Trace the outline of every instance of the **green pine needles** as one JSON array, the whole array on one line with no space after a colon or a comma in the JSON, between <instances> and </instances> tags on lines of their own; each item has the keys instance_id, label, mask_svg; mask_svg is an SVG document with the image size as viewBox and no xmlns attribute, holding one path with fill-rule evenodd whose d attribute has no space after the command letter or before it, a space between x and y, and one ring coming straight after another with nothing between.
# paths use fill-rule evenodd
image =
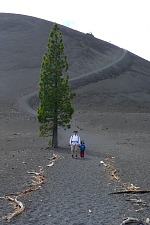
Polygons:
<instances>
[{"instance_id":1,"label":"green pine needles","mask_svg":"<svg viewBox=\"0 0 150 225\"><path fill-rule=\"evenodd\" d=\"M70 123L74 110L71 104L71 101L75 95L75 93L69 91L69 78L67 73L68 69L67 57L64 52L64 46L62 38L62 34L59 29L56 23L54 23L51 29L49 38L47 51L44 53L41 68L39 86L39 92L38 96L40 101L40 104L37 110L37 117L40 124L40 136L46 136L50 137L50 140L51 146L55 148L58 147L58 127L70 128Z\"/></svg>"}]
</instances>

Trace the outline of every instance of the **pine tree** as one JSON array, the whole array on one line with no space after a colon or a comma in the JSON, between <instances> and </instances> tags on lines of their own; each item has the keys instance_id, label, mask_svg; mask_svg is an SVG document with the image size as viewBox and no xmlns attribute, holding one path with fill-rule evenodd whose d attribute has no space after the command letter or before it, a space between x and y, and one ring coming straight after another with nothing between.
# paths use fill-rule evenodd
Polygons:
<instances>
[{"instance_id":1,"label":"pine tree","mask_svg":"<svg viewBox=\"0 0 150 225\"><path fill-rule=\"evenodd\" d=\"M55 22L51 29L48 42L48 46L47 50L44 54L40 72L39 91L38 95L40 102L37 112L37 117L40 124L39 128L41 136L46 136L50 137L50 140L51 146L55 148L58 147L58 127L70 128L70 121L72 117L74 110L71 104L71 101L75 95L75 93L70 93L69 88L69 78L67 73L68 69L67 57L64 52L64 46L62 38L62 34L59 30L58 26Z\"/></svg>"}]
</instances>

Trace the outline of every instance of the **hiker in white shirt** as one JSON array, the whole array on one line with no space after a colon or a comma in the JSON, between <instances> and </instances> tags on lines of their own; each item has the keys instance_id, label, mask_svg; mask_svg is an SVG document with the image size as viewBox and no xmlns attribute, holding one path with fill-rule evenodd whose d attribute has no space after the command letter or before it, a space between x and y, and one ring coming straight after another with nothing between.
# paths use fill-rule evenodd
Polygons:
<instances>
[{"instance_id":1,"label":"hiker in white shirt","mask_svg":"<svg viewBox=\"0 0 150 225\"><path fill-rule=\"evenodd\" d=\"M74 131L72 137L71 135L70 139L71 153L73 158L74 156L74 154L77 158L78 148L80 145L80 136L78 135L78 131Z\"/></svg>"}]
</instances>

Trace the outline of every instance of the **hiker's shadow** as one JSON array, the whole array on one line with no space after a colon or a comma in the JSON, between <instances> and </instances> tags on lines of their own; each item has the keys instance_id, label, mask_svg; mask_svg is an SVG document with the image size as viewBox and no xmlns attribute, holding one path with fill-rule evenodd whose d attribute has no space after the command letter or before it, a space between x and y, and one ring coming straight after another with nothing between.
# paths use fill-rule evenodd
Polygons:
<instances>
[{"instance_id":1,"label":"hiker's shadow","mask_svg":"<svg viewBox=\"0 0 150 225\"><path fill-rule=\"evenodd\" d=\"M85 156L86 157L77 157L76 160L84 161L88 161L92 159L90 158L89 158Z\"/></svg>"}]
</instances>

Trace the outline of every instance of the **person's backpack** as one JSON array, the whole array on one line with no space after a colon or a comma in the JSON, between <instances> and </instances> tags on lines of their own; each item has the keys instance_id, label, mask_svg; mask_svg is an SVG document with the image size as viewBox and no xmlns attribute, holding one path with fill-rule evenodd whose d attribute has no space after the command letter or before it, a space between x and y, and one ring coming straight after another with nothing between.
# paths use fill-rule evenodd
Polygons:
<instances>
[{"instance_id":1,"label":"person's backpack","mask_svg":"<svg viewBox=\"0 0 150 225\"><path fill-rule=\"evenodd\" d=\"M73 141L72 142L73 136L73 134L71 137L71 144ZM79 142L79 136L77 134L78 138L78 144Z\"/></svg>"}]
</instances>

